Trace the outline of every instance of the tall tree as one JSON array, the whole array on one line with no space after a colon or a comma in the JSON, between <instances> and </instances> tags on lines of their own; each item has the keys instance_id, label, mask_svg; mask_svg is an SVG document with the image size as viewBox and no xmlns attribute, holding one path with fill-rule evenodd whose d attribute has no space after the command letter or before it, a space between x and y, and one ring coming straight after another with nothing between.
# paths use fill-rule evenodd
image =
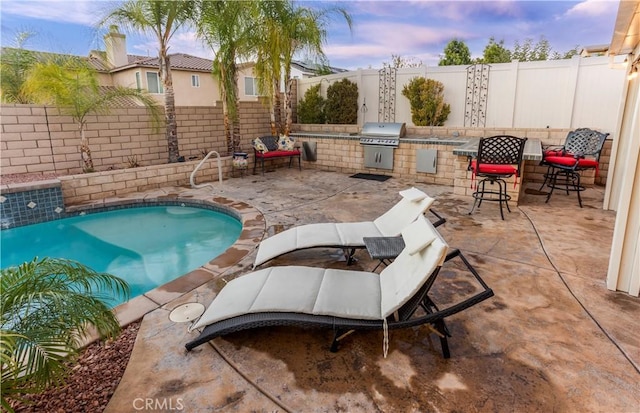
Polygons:
<instances>
[{"instance_id":1,"label":"tall tree","mask_svg":"<svg viewBox=\"0 0 640 413\"><path fill-rule=\"evenodd\" d=\"M400 55L392 54L390 63L386 62L382 63L384 67L400 68L415 68L419 67L423 65L422 61L413 57L405 57Z\"/></svg>"},{"instance_id":2,"label":"tall tree","mask_svg":"<svg viewBox=\"0 0 640 413\"><path fill-rule=\"evenodd\" d=\"M173 1L167 0L128 0L110 13L101 21L100 25L116 24L131 32L152 33L158 41L159 75L162 80L164 91L164 102L166 126L166 136L168 147L169 162L177 162L179 158L179 152L175 106L175 99L171 73L170 59L168 53L169 43L174 34L186 23L190 21L195 6L194 1L188 0Z\"/></svg>"},{"instance_id":3,"label":"tall tree","mask_svg":"<svg viewBox=\"0 0 640 413\"><path fill-rule=\"evenodd\" d=\"M549 41L543 36L541 36L539 41L534 44L532 38L528 38L521 44L516 40L514 46L512 53L512 59L520 61L541 61L550 59L552 51Z\"/></svg>"},{"instance_id":4,"label":"tall tree","mask_svg":"<svg viewBox=\"0 0 640 413\"><path fill-rule=\"evenodd\" d=\"M332 18L337 15L345 19L351 30L352 24L352 19L345 9L339 7L319 8L310 8L295 6L290 0L281 2L261 2L259 9L259 27L261 33L258 37L256 71L263 91L268 92L270 106L271 128L273 134L280 133L288 135L292 121L292 86L294 81L291 77L291 66L295 55L303 51L313 58L322 63L327 60L322 48L327 36L327 27ZM280 103L281 78L285 81L284 105L285 109L285 123L283 128L280 124L281 118L279 111Z\"/></svg>"},{"instance_id":5,"label":"tall tree","mask_svg":"<svg viewBox=\"0 0 640 413\"><path fill-rule=\"evenodd\" d=\"M60 259L46 258L25 263L19 266L2 269L0 273L0 352L2 371L1 401L3 411L13 411L9 399L19 399L23 395L42 391L47 386L61 382L67 370L69 359L76 355L82 340L93 325L100 335L114 336L119 330L119 323L114 313L103 300L128 295L129 288L126 282L110 274L98 273L76 262Z\"/></svg>"},{"instance_id":6,"label":"tall tree","mask_svg":"<svg viewBox=\"0 0 640 413\"><path fill-rule=\"evenodd\" d=\"M196 3L197 12L194 20L198 36L204 40L212 49L215 55L212 73L217 80L220 88L222 101L224 122L225 138L228 153L230 154L238 150L241 141L239 115L238 79L238 60L248 55L255 31L251 29L252 19L252 11L255 6L253 2L233 1L217 1L201 0Z\"/></svg>"},{"instance_id":7,"label":"tall tree","mask_svg":"<svg viewBox=\"0 0 640 413\"><path fill-rule=\"evenodd\" d=\"M122 87L100 88L97 72L83 60L79 58L68 58L59 62L53 61L36 63L31 69L24 86L25 92L31 102L54 105L58 107L61 112L70 115L77 122L81 136L80 152L85 172L91 172L95 169L86 133L87 116L93 113L107 113L115 103L123 98L129 98L148 108L152 116L154 125L158 124L160 120L160 111L154 99L144 91Z\"/></svg>"},{"instance_id":8,"label":"tall tree","mask_svg":"<svg viewBox=\"0 0 640 413\"><path fill-rule=\"evenodd\" d=\"M461 40L453 39L446 46L444 50L444 54L439 62L439 66L460 65L467 65L472 63L470 51L467 45Z\"/></svg>"},{"instance_id":9,"label":"tall tree","mask_svg":"<svg viewBox=\"0 0 640 413\"><path fill-rule=\"evenodd\" d=\"M500 40L499 42L496 42L494 37L490 37L488 44L485 46L482 59L478 59L478 63L483 63L487 64L496 63L507 63L511 61L511 51L504 47L504 40Z\"/></svg>"},{"instance_id":10,"label":"tall tree","mask_svg":"<svg viewBox=\"0 0 640 413\"><path fill-rule=\"evenodd\" d=\"M571 59L572 57L580 55L580 48L579 46L575 46L574 48L562 53L554 51L552 54L551 58L552 60L567 59Z\"/></svg>"}]
</instances>

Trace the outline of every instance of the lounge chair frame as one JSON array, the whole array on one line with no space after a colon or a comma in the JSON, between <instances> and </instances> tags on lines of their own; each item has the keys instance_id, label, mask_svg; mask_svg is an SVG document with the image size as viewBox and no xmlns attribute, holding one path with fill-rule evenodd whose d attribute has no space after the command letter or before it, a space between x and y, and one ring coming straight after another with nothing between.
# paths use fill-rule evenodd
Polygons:
<instances>
[{"instance_id":1,"label":"lounge chair frame","mask_svg":"<svg viewBox=\"0 0 640 413\"><path fill-rule=\"evenodd\" d=\"M244 330L264 327L285 326L332 329L334 333L334 338L329 349L334 352L338 350L339 343L351 330L382 330L384 326L384 320L374 320L352 319L339 317L286 312L267 312L246 314L222 320L206 326L197 338L189 342L185 346L188 351L217 337ZM444 358L450 358L448 339L451 335L445 323L445 318L462 311L493 296L493 292L459 250L455 249L446 255L445 262L459 258L483 289L476 294L440 310L428 295L437 278L441 267L436 268L416 294L397 311L397 320L390 316L386 321L389 330L407 328L425 324L429 324L439 337ZM424 309L424 314L416 315L418 308Z\"/></svg>"}]
</instances>

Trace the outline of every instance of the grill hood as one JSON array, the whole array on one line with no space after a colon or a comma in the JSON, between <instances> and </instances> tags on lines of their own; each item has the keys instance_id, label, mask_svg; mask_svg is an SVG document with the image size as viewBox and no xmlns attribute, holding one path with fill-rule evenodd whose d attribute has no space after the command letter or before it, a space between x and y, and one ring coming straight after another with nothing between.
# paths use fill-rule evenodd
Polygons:
<instances>
[{"instance_id":1,"label":"grill hood","mask_svg":"<svg viewBox=\"0 0 640 413\"><path fill-rule=\"evenodd\" d=\"M406 130L405 123L396 123L374 122L368 122L363 125L361 132L361 136L374 137L390 137L398 139L406 135Z\"/></svg>"}]
</instances>

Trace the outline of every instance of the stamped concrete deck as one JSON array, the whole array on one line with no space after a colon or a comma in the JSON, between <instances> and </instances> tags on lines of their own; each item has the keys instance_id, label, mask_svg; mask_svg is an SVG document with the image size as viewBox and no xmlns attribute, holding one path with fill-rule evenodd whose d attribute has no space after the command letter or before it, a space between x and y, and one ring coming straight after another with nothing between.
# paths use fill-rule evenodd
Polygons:
<instances>
[{"instance_id":1,"label":"stamped concrete deck","mask_svg":"<svg viewBox=\"0 0 640 413\"><path fill-rule=\"evenodd\" d=\"M469 217L470 200L452 195L452 188L393 178L385 182L365 181L340 174L308 170L280 169L262 176L249 176L226 181L217 194L251 204L264 214L268 236L289 227L310 222L371 220L397 202L398 191L414 185L436 197L435 208L449 220L439 230L451 246L462 250L496 294L493 298L449 318L451 359L443 360L438 339L424 327L391 332L388 358L382 356L382 332L357 332L345 339L338 354L327 351L332 337L330 331L277 328L248 331L219 338L186 354L183 345L197 335L184 324L170 322L168 312L185 301L208 304L226 281L249 270L256 251L219 272L221 276L145 315L128 368L106 411L112 413L143 411L232 412L329 412L340 411L429 412L640 412L640 299L606 290L605 280L615 212L601 210L603 188L590 189L583 194L585 208L579 209L575 195L554 194L549 204L533 190L501 222L497 204L486 204ZM345 268L338 250L318 249L295 252L273 261L271 265L291 264ZM376 264L361 250L353 269L370 270ZM176 193L187 189L173 188Z\"/></svg>"}]
</instances>

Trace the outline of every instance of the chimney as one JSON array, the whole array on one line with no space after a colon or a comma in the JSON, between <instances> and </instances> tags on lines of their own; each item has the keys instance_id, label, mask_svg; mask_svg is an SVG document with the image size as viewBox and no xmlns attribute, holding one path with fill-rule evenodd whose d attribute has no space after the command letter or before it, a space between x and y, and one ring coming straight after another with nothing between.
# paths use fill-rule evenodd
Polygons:
<instances>
[{"instance_id":1,"label":"chimney","mask_svg":"<svg viewBox=\"0 0 640 413\"><path fill-rule=\"evenodd\" d=\"M118 26L112 24L110 27L109 33L104 36L107 62L114 67L118 67L127 65L128 61L126 49L126 35L119 33Z\"/></svg>"}]
</instances>

